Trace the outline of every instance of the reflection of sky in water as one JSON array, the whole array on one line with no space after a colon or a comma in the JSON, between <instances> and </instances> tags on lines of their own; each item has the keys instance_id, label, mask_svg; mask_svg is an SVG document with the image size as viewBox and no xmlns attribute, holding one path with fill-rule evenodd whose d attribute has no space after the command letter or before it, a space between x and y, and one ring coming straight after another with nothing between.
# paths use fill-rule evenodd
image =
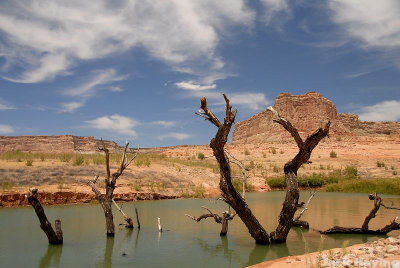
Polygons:
<instances>
[{"instance_id":1,"label":"reflection of sky in water","mask_svg":"<svg viewBox=\"0 0 400 268\"><path fill-rule=\"evenodd\" d=\"M303 232L300 228L295 228L289 233L288 244L266 246L256 245L238 216L229 223L228 237L219 237L220 225L209 219L197 223L185 217L185 213L198 216L204 212L200 206L206 206L215 212L219 213L227 209L225 205L212 199L188 199L182 200L148 201L136 203L139 211L142 228L131 230L116 226L116 237L107 239L105 233L105 223L102 208L98 205L53 206L44 208L48 217L53 222L58 216L62 221L62 227L64 235L64 246L48 246L46 237L40 228L38 220L32 208L22 208L0 209L1 226L0 231L0 267L30 267L34 266L45 267L152 267L212 267L239 267L257 263L265 260L300 254L306 251L316 251L320 249L321 235L313 230ZM326 229L334 225L349 226L361 226L363 220L373 206L373 202L369 201L366 194L317 193L302 219L310 221L310 228ZM282 192L248 194L247 200L254 213L269 233L276 225L284 196ZM323 248L341 247L345 240L350 240L350 244L361 243L377 237L356 235L332 235L323 240ZM396 216L396 211L381 208L376 218L371 221L370 228L381 228ZM127 214L134 216L134 203L126 203L122 207ZM159 235L157 225L157 217L161 217L164 231ZM400 203L399 198L383 197L387 204L394 200L395 205ZM115 210L115 225L124 221ZM301 200L308 199L308 192L301 192Z\"/></svg>"}]
</instances>

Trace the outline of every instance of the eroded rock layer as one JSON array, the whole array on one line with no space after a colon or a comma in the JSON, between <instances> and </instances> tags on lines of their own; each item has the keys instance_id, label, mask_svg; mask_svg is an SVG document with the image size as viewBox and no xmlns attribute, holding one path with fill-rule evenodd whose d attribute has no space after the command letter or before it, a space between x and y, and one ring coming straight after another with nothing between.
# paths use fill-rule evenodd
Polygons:
<instances>
[{"instance_id":1,"label":"eroded rock layer","mask_svg":"<svg viewBox=\"0 0 400 268\"><path fill-rule=\"evenodd\" d=\"M63 135L61 136L0 136L0 153L19 150L23 152L53 152L57 153L62 152L79 152L88 153L99 152L98 147L101 147L101 142L93 137L84 137L68 135ZM122 148L112 141L104 141L107 148L111 151L118 151Z\"/></svg>"},{"instance_id":2,"label":"eroded rock layer","mask_svg":"<svg viewBox=\"0 0 400 268\"><path fill-rule=\"evenodd\" d=\"M331 123L330 135L337 136L351 136L356 138L364 136L400 138L400 122L372 122L360 121L358 116L354 114L338 114L334 104L320 94L315 92L310 92L300 95L295 95L288 93L282 93L278 95L275 101L274 108L284 117L288 118L304 138L311 134L320 126L321 122L329 120ZM289 134L280 125L273 122L271 112L265 110L247 119L236 123L233 133L233 143L236 144L253 143L253 144L286 140L290 138Z\"/></svg>"}]
</instances>

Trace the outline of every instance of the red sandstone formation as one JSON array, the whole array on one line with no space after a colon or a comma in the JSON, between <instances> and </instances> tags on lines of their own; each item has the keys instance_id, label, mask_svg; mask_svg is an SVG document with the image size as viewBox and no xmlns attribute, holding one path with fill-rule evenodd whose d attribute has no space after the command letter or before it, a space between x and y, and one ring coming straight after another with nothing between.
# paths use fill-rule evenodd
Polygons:
<instances>
[{"instance_id":1,"label":"red sandstone formation","mask_svg":"<svg viewBox=\"0 0 400 268\"><path fill-rule=\"evenodd\" d=\"M364 136L400 138L400 122L372 122L360 121L357 115L351 114L338 114L334 104L320 94L315 92L309 92L302 95L295 95L288 93L282 93L277 96L274 107L280 115L289 119L303 137L309 135L320 126L321 121L331 120L330 135L335 136L350 136L356 138ZM255 144L260 143L279 141L290 139L289 133L279 125L272 122L272 112L265 110L247 119L236 123L233 135L233 143L238 144L251 143Z\"/></svg>"},{"instance_id":2,"label":"red sandstone formation","mask_svg":"<svg viewBox=\"0 0 400 268\"><path fill-rule=\"evenodd\" d=\"M69 153L78 152L90 153L99 152L98 147L101 147L101 142L93 137L83 137L68 135L61 136L0 136L0 153L10 151L14 151L19 150L23 152L57 152ZM123 150L122 148L112 141L105 141L106 146L110 149L111 152Z\"/></svg>"}]
</instances>

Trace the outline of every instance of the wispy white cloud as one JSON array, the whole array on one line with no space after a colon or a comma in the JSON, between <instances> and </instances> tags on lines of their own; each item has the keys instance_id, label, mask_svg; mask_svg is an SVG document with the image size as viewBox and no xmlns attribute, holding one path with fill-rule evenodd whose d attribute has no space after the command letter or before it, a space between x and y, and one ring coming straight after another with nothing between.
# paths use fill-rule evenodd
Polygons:
<instances>
[{"instance_id":1,"label":"wispy white cloud","mask_svg":"<svg viewBox=\"0 0 400 268\"><path fill-rule=\"evenodd\" d=\"M85 102L83 101L79 102L71 102L61 103L61 109L58 111L61 113L72 113L77 109L83 106L84 106Z\"/></svg>"},{"instance_id":2,"label":"wispy white cloud","mask_svg":"<svg viewBox=\"0 0 400 268\"><path fill-rule=\"evenodd\" d=\"M164 127L172 127L176 125L178 123L175 121L169 121L161 120L159 121L155 121L150 123L150 125L156 125Z\"/></svg>"},{"instance_id":3,"label":"wispy white cloud","mask_svg":"<svg viewBox=\"0 0 400 268\"><path fill-rule=\"evenodd\" d=\"M181 81L183 82L178 82L174 84L179 88L189 90L205 90L214 89L216 88L216 84L205 85L201 85L196 83L192 81Z\"/></svg>"},{"instance_id":4,"label":"wispy white cloud","mask_svg":"<svg viewBox=\"0 0 400 268\"><path fill-rule=\"evenodd\" d=\"M387 101L381 102L371 106L368 106L361 108L359 115L359 116L361 120L370 121L399 121L400 119L400 101L396 100L391 100Z\"/></svg>"},{"instance_id":5,"label":"wispy white cloud","mask_svg":"<svg viewBox=\"0 0 400 268\"><path fill-rule=\"evenodd\" d=\"M289 5L289 0L261 0L261 2L264 7L264 20L267 26L273 24L279 30L280 30L284 23L292 17L292 11L290 3Z\"/></svg>"},{"instance_id":6,"label":"wispy white cloud","mask_svg":"<svg viewBox=\"0 0 400 268\"><path fill-rule=\"evenodd\" d=\"M16 108L12 105L8 103L4 100L1 97L0 100L0 110L11 110Z\"/></svg>"},{"instance_id":7,"label":"wispy white cloud","mask_svg":"<svg viewBox=\"0 0 400 268\"><path fill-rule=\"evenodd\" d=\"M68 89L64 91L65 94L73 97L77 96L81 96L88 97L93 96L99 88L99 86L103 86L114 82L123 80L127 78L127 75L119 75L115 69L106 69L104 70L97 70L93 71L91 75L84 82L73 88ZM111 87L104 88L116 92L120 91L122 90L118 87L111 86Z\"/></svg>"},{"instance_id":8,"label":"wispy white cloud","mask_svg":"<svg viewBox=\"0 0 400 268\"><path fill-rule=\"evenodd\" d=\"M229 29L234 26L248 27L254 22L255 13L246 4L246 0L197 0L191 1L169 0L158 1L148 0L116 1L78 1L28 0L23 2L17 1L3 2L0 11L0 29L2 36L0 43L0 51L6 60L7 71L1 75L15 82L33 83L48 80L60 75L65 75L82 60L103 58L115 53L121 53L137 47L144 48L150 56L169 64L173 69L195 74L199 71L205 76L221 73L224 63L217 54L216 49L220 40L220 35L229 36ZM13 76L21 67L24 71Z\"/></svg>"},{"instance_id":9,"label":"wispy white cloud","mask_svg":"<svg viewBox=\"0 0 400 268\"><path fill-rule=\"evenodd\" d=\"M110 86L110 84L126 79L128 75L119 75L115 69L106 69L104 70L96 70L91 73L91 75L74 87L64 90L63 93L64 94L71 97L79 98L79 101L66 102L61 104L61 108L58 112L62 113L66 112L71 113L77 109L84 106L89 99L95 96L97 91L102 90L109 90L113 92L120 92L123 90L118 86Z\"/></svg>"},{"instance_id":10,"label":"wispy white cloud","mask_svg":"<svg viewBox=\"0 0 400 268\"><path fill-rule=\"evenodd\" d=\"M131 118L123 116L117 114L113 114L115 115L99 117L93 120L85 121L89 127L107 132L114 134L118 134L124 137L129 138L133 138L137 137L137 132L133 128L138 125L137 121Z\"/></svg>"},{"instance_id":11,"label":"wispy white cloud","mask_svg":"<svg viewBox=\"0 0 400 268\"><path fill-rule=\"evenodd\" d=\"M5 134L10 134L14 132L14 128L12 126L8 125L0 124L0 134L4 135Z\"/></svg>"},{"instance_id":12,"label":"wispy white cloud","mask_svg":"<svg viewBox=\"0 0 400 268\"><path fill-rule=\"evenodd\" d=\"M176 139L180 141L186 139L190 138L191 136L192 135L185 133L171 132L166 134L158 136L159 141L160 140L169 139Z\"/></svg>"},{"instance_id":13,"label":"wispy white cloud","mask_svg":"<svg viewBox=\"0 0 400 268\"><path fill-rule=\"evenodd\" d=\"M400 2L396 0L384 0L380 1L370 0L335 0L327 2L332 14L332 20L336 23L341 26L349 38L359 41L364 47L383 48L387 49L400 47Z\"/></svg>"}]
</instances>

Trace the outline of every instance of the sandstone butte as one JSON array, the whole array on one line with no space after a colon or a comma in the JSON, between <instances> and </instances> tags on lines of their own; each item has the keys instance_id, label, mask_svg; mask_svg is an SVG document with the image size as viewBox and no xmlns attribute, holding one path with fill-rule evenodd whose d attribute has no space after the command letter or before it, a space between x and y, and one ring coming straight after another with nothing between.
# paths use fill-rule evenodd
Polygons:
<instances>
[{"instance_id":1,"label":"sandstone butte","mask_svg":"<svg viewBox=\"0 0 400 268\"><path fill-rule=\"evenodd\" d=\"M99 152L99 147L101 147L101 141L96 139L92 136L84 137L69 135L63 135L61 136L0 136L0 153L19 150L23 152L36 152L59 153L71 153L75 152L86 153L90 153ZM105 141L105 145L111 152L120 151L122 148L112 141Z\"/></svg>"},{"instance_id":2,"label":"sandstone butte","mask_svg":"<svg viewBox=\"0 0 400 268\"><path fill-rule=\"evenodd\" d=\"M400 134L400 122L369 122L359 120L358 115L350 114L337 113L336 106L329 100L325 98L320 94L315 92L310 92L300 95L295 95L288 93L282 93L277 96L273 107L284 117L290 120L304 138L311 134L320 126L322 122L329 120L331 122L330 135L333 136L346 137L349 139L359 140L373 138L387 138L399 140ZM245 120L236 123L232 138L233 144L256 144L272 142L280 142L292 139L288 133L280 125L273 122L272 118L273 114L265 109L265 110Z\"/></svg>"}]
</instances>

